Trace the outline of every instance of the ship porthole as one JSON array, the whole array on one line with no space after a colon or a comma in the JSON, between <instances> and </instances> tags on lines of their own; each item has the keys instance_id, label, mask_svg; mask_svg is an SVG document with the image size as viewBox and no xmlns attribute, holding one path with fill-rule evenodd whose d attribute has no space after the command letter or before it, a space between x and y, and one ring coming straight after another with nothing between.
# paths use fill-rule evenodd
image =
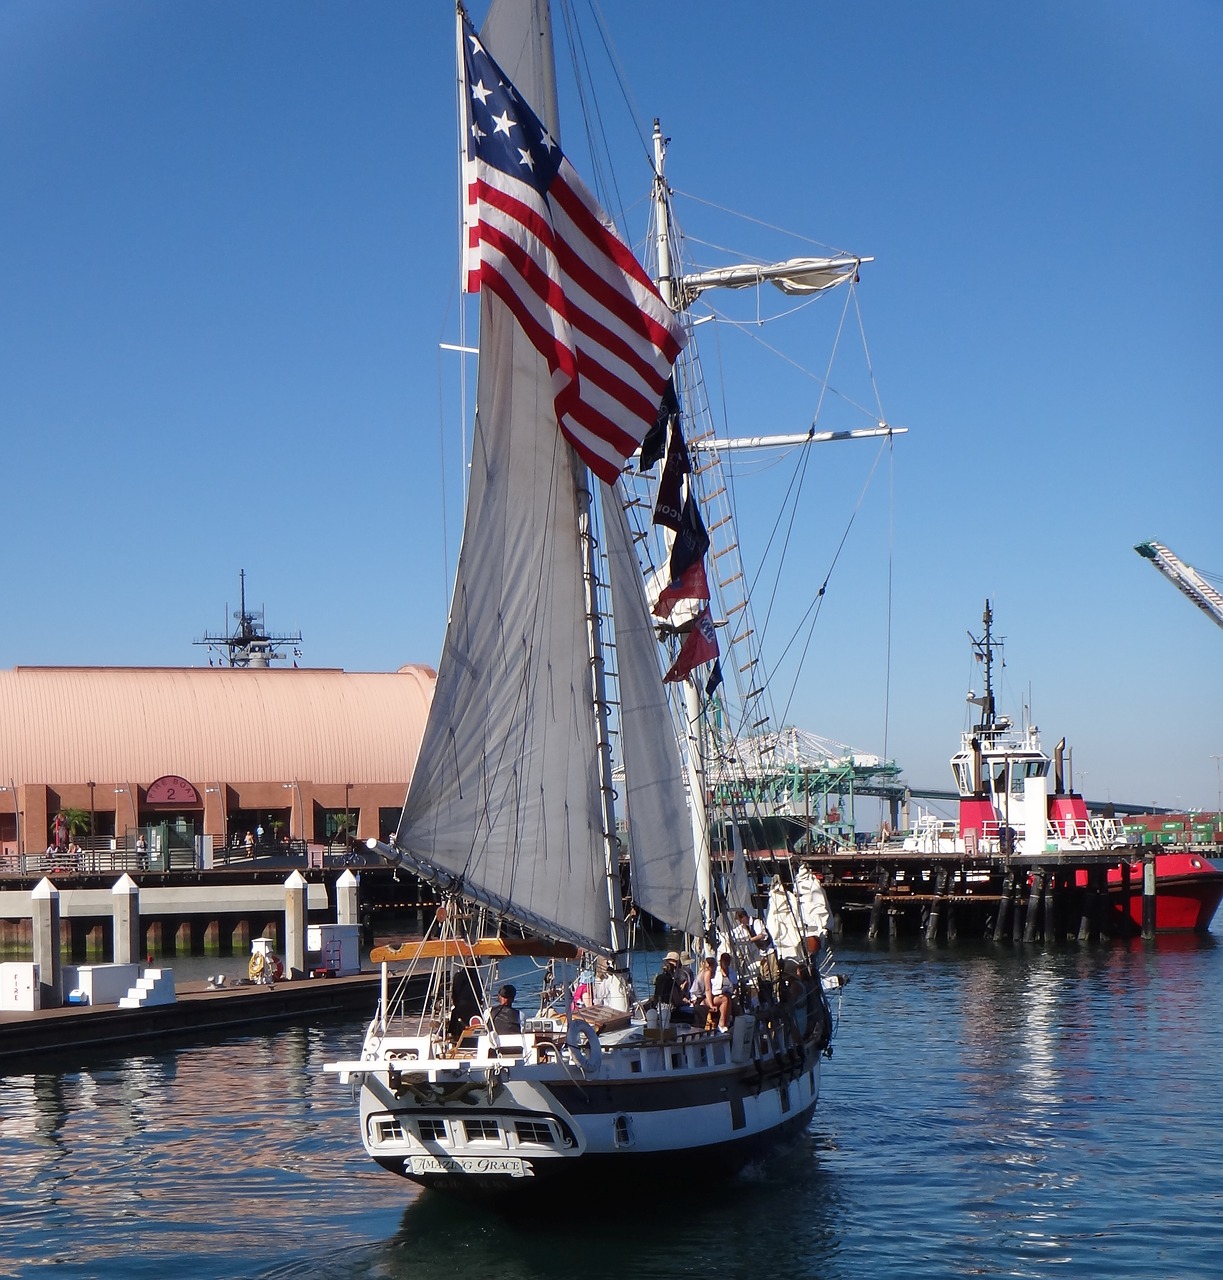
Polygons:
<instances>
[{"instance_id":1,"label":"ship porthole","mask_svg":"<svg viewBox=\"0 0 1223 1280\"><path fill-rule=\"evenodd\" d=\"M634 1142L632 1134L631 1122L628 1116L622 1114L616 1116L614 1122L614 1140L617 1148L624 1148L632 1146Z\"/></svg>"}]
</instances>

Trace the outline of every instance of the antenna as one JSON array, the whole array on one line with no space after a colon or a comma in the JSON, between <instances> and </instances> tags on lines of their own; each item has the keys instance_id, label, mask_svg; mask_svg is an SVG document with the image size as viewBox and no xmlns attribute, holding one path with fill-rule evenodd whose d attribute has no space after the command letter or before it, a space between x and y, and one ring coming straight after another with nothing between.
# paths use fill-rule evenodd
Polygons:
<instances>
[{"instance_id":1,"label":"antenna","mask_svg":"<svg viewBox=\"0 0 1223 1280\"><path fill-rule=\"evenodd\" d=\"M240 607L229 616L237 623L233 631L224 635L208 634L192 643L207 647L210 653L219 653L222 667L266 669L275 661L283 661L286 655L279 650L281 646L291 645L294 659L301 657L302 634L268 635L264 628L264 608L248 609L245 597L245 569L240 572Z\"/></svg>"}]
</instances>

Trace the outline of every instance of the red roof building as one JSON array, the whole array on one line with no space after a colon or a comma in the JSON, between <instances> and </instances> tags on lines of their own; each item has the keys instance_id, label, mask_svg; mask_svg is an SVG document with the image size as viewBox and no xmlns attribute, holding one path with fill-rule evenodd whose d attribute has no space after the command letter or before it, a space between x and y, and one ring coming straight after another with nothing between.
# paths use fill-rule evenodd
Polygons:
<instances>
[{"instance_id":1,"label":"red roof building","mask_svg":"<svg viewBox=\"0 0 1223 1280\"><path fill-rule=\"evenodd\" d=\"M391 673L352 673L341 670L213 667L183 668L20 667L0 672L0 853L40 852L55 840L55 816L65 809L89 814L92 832L81 843L131 845L140 831L161 828L211 837L214 847L241 845L250 831L264 847L289 840L323 844L338 838L385 837L396 823L418 753L436 676L431 667L412 665Z\"/></svg>"}]
</instances>

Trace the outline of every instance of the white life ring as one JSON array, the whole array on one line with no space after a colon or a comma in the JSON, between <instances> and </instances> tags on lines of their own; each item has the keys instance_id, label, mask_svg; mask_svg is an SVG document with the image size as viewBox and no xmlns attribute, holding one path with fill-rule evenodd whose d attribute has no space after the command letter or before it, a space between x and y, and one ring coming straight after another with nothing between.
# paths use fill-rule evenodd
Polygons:
<instances>
[{"instance_id":1,"label":"white life ring","mask_svg":"<svg viewBox=\"0 0 1223 1280\"><path fill-rule=\"evenodd\" d=\"M601 1062L601 1044L596 1030L591 1024L579 1019L570 1019L566 1036L566 1044L580 1069L586 1072L596 1070Z\"/></svg>"}]
</instances>

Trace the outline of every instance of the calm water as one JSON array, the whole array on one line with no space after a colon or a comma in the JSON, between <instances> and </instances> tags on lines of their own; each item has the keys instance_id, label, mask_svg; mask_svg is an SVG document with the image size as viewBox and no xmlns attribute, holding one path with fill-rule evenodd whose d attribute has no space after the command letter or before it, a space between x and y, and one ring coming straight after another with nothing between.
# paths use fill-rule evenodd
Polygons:
<instances>
[{"instance_id":1,"label":"calm water","mask_svg":"<svg viewBox=\"0 0 1223 1280\"><path fill-rule=\"evenodd\" d=\"M990 1276L1216 1277L1223 1273L1223 1138L1218 1079L1223 1058L1223 947L1211 939L1061 949L841 950L842 967L852 973L816 1119L798 1147L726 1188L700 1188L666 1208L592 1192L588 1214L539 1213L513 1221L416 1190L366 1162L347 1090L320 1072L324 1060L353 1051L359 1024L285 1030L179 1050L97 1060L88 1070L11 1075L0 1082L0 1276L135 1277L454 1277L458 1272L499 1277L729 1276L824 1278Z\"/></svg>"}]
</instances>

